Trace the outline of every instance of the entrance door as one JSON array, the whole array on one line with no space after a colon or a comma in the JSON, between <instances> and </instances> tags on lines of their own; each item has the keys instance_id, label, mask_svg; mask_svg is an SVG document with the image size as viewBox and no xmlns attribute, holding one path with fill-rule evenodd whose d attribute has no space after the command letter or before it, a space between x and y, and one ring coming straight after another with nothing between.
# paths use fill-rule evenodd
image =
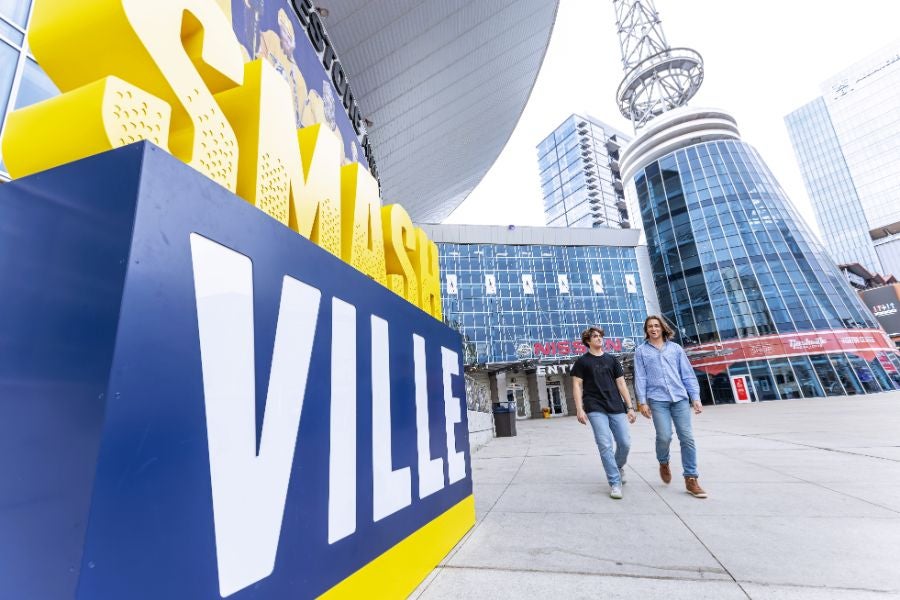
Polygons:
<instances>
[{"instance_id":1,"label":"entrance door","mask_svg":"<svg viewBox=\"0 0 900 600\"><path fill-rule=\"evenodd\" d=\"M516 384L509 384L507 387L507 401L516 403L517 418L521 419L530 418L531 414L530 407L524 388L520 385Z\"/></svg>"},{"instance_id":2,"label":"entrance door","mask_svg":"<svg viewBox=\"0 0 900 600\"><path fill-rule=\"evenodd\" d=\"M567 414L567 410L564 393L560 384L548 384L546 388L547 392L548 402L551 416L561 416Z\"/></svg>"}]
</instances>

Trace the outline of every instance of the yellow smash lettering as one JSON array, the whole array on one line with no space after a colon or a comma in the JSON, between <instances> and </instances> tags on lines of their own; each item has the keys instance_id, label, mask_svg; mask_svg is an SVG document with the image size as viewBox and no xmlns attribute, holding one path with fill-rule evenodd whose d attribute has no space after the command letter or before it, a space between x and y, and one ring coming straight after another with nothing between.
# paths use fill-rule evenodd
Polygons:
<instances>
[{"instance_id":1,"label":"yellow smash lettering","mask_svg":"<svg viewBox=\"0 0 900 600\"><path fill-rule=\"evenodd\" d=\"M384 237L388 288L397 294L405 298L414 305L419 306L419 296L418 281L409 256L415 249L415 230L409 215L402 206L395 204L382 207L382 217Z\"/></svg>"},{"instance_id":2,"label":"yellow smash lettering","mask_svg":"<svg viewBox=\"0 0 900 600\"><path fill-rule=\"evenodd\" d=\"M302 167L302 176L296 182L296 187L292 187L292 195L290 227L337 257L341 258L341 214L340 185L341 141L330 129L320 124L297 130Z\"/></svg>"},{"instance_id":3,"label":"yellow smash lettering","mask_svg":"<svg viewBox=\"0 0 900 600\"><path fill-rule=\"evenodd\" d=\"M3 143L3 156L9 172L13 177L22 177L141 140L148 140L166 150L171 112L169 104L116 77L106 77L43 102L15 111L8 116ZM64 139L59 134L64 131L68 134Z\"/></svg>"},{"instance_id":4,"label":"yellow smash lettering","mask_svg":"<svg viewBox=\"0 0 900 600\"><path fill-rule=\"evenodd\" d=\"M219 94L215 98L233 127L240 150L236 194L285 225L289 224L290 208L289 202L292 186L297 188L302 177L299 149L295 130L290 88L269 63L260 59L247 63L244 67L244 85Z\"/></svg>"},{"instance_id":5,"label":"yellow smash lettering","mask_svg":"<svg viewBox=\"0 0 900 600\"><path fill-rule=\"evenodd\" d=\"M11 176L20 177L144 139L167 151L440 320L441 316L437 247L398 204L381 208L377 182L358 162L341 168L342 140L327 127L319 124L297 130L292 90L265 60L243 62L241 47L229 24L230 0L36 0L28 40L43 69L63 94L10 114L4 131L3 156Z\"/></svg>"},{"instance_id":6,"label":"yellow smash lettering","mask_svg":"<svg viewBox=\"0 0 900 600\"><path fill-rule=\"evenodd\" d=\"M440 298L439 258L436 244L430 240L422 229L415 228L415 249L412 256L412 264L418 281L419 293L419 299L418 306L437 319L442 319L442 310Z\"/></svg>"},{"instance_id":7,"label":"yellow smash lettering","mask_svg":"<svg viewBox=\"0 0 900 600\"><path fill-rule=\"evenodd\" d=\"M172 110L168 146L173 154L229 189L234 190L237 171L237 146L231 127L211 95L241 84L243 65L239 44L223 12L211 0L92 0L57 0L36 2L29 38L32 49L45 71L64 93L112 75L116 76L167 102ZM79 139L67 137L65 143L80 145Z\"/></svg>"},{"instance_id":8,"label":"yellow smash lettering","mask_svg":"<svg viewBox=\"0 0 900 600\"><path fill-rule=\"evenodd\" d=\"M384 242L380 201L377 180L358 162L341 168L342 249L343 260L383 285L387 286Z\"/></svg>"}]
</instances>

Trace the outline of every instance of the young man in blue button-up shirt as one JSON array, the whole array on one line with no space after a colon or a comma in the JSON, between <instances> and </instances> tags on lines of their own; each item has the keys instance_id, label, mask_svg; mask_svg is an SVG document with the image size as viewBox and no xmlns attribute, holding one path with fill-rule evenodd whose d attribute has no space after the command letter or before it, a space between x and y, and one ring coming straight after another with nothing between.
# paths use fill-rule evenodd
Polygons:
<instances>
[{"instance_id":1,"label":"young man in blue button-up shirt","mask_svg":"<svg viewBox=\"0 0 900 600\"><path fill-rule=\"evenodd\" d=\"M657 315L647 317L644 324L645 342L636 349L634 356L635 388L639 410L644 417L652 418L656 434L656 453L660 468L661 479L667 484L672 480L669 465L669 456L673 424L680 443L684 478L688 493L699 498L706 498L707 494L698 484L697 458L691 423L691 407L696 415L702 412L698 381L682 347L669 339L675 334Z\"/></svg>"}]
</instances>

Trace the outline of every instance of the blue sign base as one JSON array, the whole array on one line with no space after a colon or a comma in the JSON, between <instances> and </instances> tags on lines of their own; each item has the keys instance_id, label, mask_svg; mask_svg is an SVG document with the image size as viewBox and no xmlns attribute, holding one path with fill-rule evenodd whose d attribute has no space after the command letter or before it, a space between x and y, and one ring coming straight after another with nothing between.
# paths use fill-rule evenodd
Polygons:
<instances>
[{"instance_id":1,"label":"blue sign base","mask_svg":"<svg viewBox=\"0 0 900 600\"><path fill-rule=\"evenodd\" d=\"M389 596L407 593L474 522L460 339L457 333L153 145L139 143L0 186L0 598L306 598L341 589L362 573L377 587L382 570L392 570L382 592ZM425 560L405 570L391 564L392 552L414 542Z\"/></svg>"}]
</instances>

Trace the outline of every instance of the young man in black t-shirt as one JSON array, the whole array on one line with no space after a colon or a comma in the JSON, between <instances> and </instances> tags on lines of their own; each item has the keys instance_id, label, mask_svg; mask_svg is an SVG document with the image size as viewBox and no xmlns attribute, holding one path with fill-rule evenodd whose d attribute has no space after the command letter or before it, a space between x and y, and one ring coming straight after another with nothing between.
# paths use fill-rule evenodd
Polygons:
<instances>
[{"instance_id":1,"label":"young man in black t-shirt","mask_svg":"<svg viewBox=\"0 0 900 600\"><path fill-rule=\"evenodd\" d=\"M578 422L585 424L590 421L610 488L610 498L621 499L624 480L624 468L630 448L630 436L628 425L635 422L636 417L625 381L623 368L616 358L603 352L604 331L601 327L593 326L582 332L582 340L589 350L575 362L571 370Z\"/></svg>"}]
</instances>

